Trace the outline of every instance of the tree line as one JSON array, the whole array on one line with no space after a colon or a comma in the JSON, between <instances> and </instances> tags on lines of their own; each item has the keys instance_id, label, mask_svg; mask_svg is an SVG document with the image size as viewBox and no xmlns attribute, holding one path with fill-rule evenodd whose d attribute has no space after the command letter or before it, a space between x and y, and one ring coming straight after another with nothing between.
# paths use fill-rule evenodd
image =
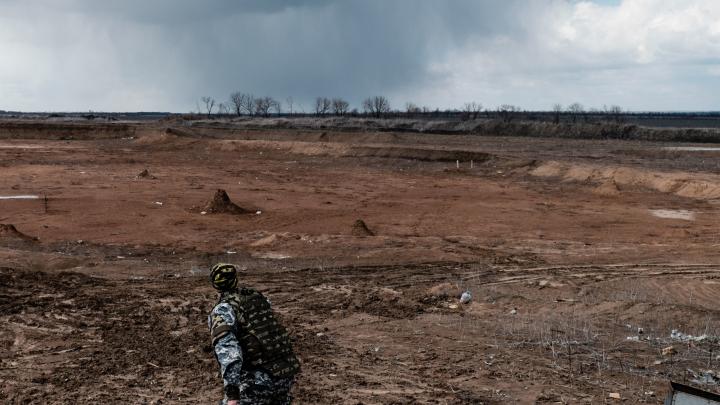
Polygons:
<instances>
[{"instance_id":1,"label":"tree line","mask_svg":"<svg viewBox=\"0 0 720 405\"><path fill-rule=\"evenodd\" d=\"M198 112L205 114L209 117L215 114L223 115L256 116L268 117L272 115L288 114L292 115L298 113L295 108L297 104L291 96L285 100L285 109L280 101L268 96L257 97L249 93L233 92L227 102L219 102L211 96L203 96L199 101L203 104L198 104ZM334 115L339 116L350 114L357 115L361 113L356 109L350 109L350 103L342 98L317 97L314 101L313 109L311 113L320 116ZM391 112L389 100L384 96L374 96L366 98L362 103L362 114L379 117ZM303 108L302 114L308 114Z\"/></svg>"},{"instance_id":2,"label":"tree line","mask_svg":"<svg viewBox=\"0 0 720 405\"><path fill-rule=\"evenodd\" d=\"M576 102L566 106L555 103L550 111L528 111L514 105L503 104L494 108L483 108L483 104L473 101L465 103L460 109L435 109L425 106L421 107L409 101L402 110L393 110L387 97L383 96L374 96L363 99L360 110L351 107L350 103L342 98L316 97L309 113L301 106L298 112L298 103L292 97L288 97L284 103L270 96L256 97L252 93L232 92L227 102L217 102L213 97L207 96L201 97L198 111L210 117L214 114L226 115L269 117L273 115L291 115L300 114L304 115L327 116L365 115L379 118L389 116L454 116L462 119L497 118L507 122L533 114L549 115L555 124L570 119L573 123L587 121L594 116L602 116L619 122L626 112L618 105L605 106L601 109L595 108L586 109L582 104Z\"/></svg>"}]
</instances>

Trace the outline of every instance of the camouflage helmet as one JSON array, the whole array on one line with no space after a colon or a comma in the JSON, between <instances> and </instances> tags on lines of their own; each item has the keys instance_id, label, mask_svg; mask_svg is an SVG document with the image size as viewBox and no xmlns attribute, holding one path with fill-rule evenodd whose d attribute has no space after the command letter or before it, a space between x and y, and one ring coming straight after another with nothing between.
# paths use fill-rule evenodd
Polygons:
<instances>
[{"instance_id":1,"label":"camouflage helmet","mask_svg":"<svg viewBox=\"0 0 720 405\"><path fill-rule=\"evenodd\" d=\"M231 290L237 287L237 268L232 264L222 263L218 263L211 267L210 276L210 281L215 289L223 291Z\"/></svg>"}]
</instances>

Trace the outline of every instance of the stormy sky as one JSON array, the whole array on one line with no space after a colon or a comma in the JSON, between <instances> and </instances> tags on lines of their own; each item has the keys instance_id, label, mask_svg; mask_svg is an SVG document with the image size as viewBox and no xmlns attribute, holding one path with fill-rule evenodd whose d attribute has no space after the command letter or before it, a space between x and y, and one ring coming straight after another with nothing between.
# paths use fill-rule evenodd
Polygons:
<instances>
[{"instance_id":1,"label":"stormy sky","mask_svg":"<svg viewBox=\"0 0 720 405\"><path fill-rule=\"evenodd\" d=\"M184 112L195 110L199 97L209 95L223 102L235 90L273 97L281 101L292 95L297 109L311 110L311 100L317 96L344 97L356 108L365 96L386 95L394 108L403 108L407 101L434 108L459 108L467 101L477 101L489 108L509 103L528 109L550 109L553 104L579 102L588 107L616 104L632 110L720 110L720 1L712 0L327 0L0 0L0 109L30 111L161 111Z\"/></svg>"}]
</instances>

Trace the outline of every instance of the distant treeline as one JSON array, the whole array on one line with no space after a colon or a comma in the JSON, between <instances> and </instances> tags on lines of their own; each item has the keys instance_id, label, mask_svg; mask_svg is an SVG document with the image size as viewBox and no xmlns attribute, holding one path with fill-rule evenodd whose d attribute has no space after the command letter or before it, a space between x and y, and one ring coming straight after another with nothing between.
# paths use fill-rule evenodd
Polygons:
<instances>
[{"instance_id":1,"label":"distant treeline","mask_svg":"<svg viewBox=\"0 0 720 405\"><path fill-rule=\"evenodd\" d=\"M499 120L503 122L526 121L560 123L604 123L609 122L664 127L720 128L720 111L698 112L629 112L617 105L600 108L584 108L579 102L565 106L555 104L551 110L539 111L526 110L512 105L503 105L492 108L483 108L482 104L475 102L469 102L459 109L446 109L419 107L413 103L407 103L403 109L393 109L385 96L371 96L363 101L361 109L351 108L350 103L340 98L317 97L308 112L301 104L288 97L283 103L270 97L255 97L251 94L236 92L230 96L229 101L217 103L213 97L202 97L196 111L188 114L178 114L166 112L96 112L32 113L0 110L0 118L33 118L102 119L110 121L123 120L156 120L171 116L182 116L186 119L201 119L205 118L228 119L235 117L340 117L430 120L463 121L482 119Z\"/></svg>"}]
</instances>

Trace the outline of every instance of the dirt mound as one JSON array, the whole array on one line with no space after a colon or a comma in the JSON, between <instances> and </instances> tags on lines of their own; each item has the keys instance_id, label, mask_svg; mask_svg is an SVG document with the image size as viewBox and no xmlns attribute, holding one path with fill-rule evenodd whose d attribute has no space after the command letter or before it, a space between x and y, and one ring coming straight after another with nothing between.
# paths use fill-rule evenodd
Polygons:
<instances>
[{"instance_id":1,"label":"dirt mound","mask_svg":"<svg viewBox=\"0 0 720 405\"><path fill-rule=\"evenodd\" d=\"M593 190L593 193L598 195L605 196L615 196L620 195L620 190L616 182L612 179L604 182Z\"/></svg>"},{"instance_id":2,"label":"dirt mound","mask_svg":"<svg viewBox=\"0 0 720 405\"><path fill-rule=\"evenodd\" d=\"M353 225L350 233L354 236L375 236L375 233L368 228L366 224L362 219L357 219Z\"/></svg>"},{"instance_id":3,"label":"dirt mound","mask_svg":"<svg viewBox=\"0 0 720 405\"><path fill-rule=\"evenodd\" d=\"M162 132L152 132L144 134L136 139L135 144L140 145L146 146L157 145L163 145L175 143L179 140L179 137L168 131Z\"/></svg>"},{"instance_id":4,"label":"dirt mound","mask_svg":"<svg viewBox=\"0 0 720 405\"><path fill-rule=\"evenodd\" d=\"M244 214L252 212L242 208L231 201L226 191L222 189L218 189L215 194L212 200L207 203L203 209L203 210L209 214Z\"/></svg>"},{"instance_id":5,"label":"dirt mound","mask_svg":"<svg viewBox=\"0 0 720 405\"><path fill-rule=\"evenodd\" d=\"M136 174L136 179L149 179L153 180L157 178L156 177L150 173L148 169L143 169L137 176Z\"/></svg>"},{"instance_id":6,"label":"dirt mound","mask_svg":"<svg viewBox=\"0 0 720 405\"><path fill-rule=\"evenodd\" d=\"M438 284L432 287L427 290L427 296L445 299L450 298L455 298L459 299L463 291L459 285L448 282L443 282L445 283Z\"/></svg>"},{"instance_id":7,"label":"dirt mound","mask_svg":"<svg viewBox=\"0 0 720 405\"><path fill-rule=\"evenodd\" d=\"M11 224L0 224L0 240L4 240L27 241L37 241L37 239L29 236L17 230L15 226Z\"/></svg>"},{"instance_id":8,"label":"dirt mound","mask_svg":"<svg viewBox=\"0 0 720 405\"><path fill-rule=\"evenodd\" d=\"M700 174L684 172L663 172L627 167L600 166L596 165L567 163L556 161L548 161L530 169L528 174L539 177L555 177L568 182L585 182L600 183L603 191L613 193L612 187L637 187L690 198L703 199L715 199L720 198L720 176L709 174Z\"/></svg>"},{"instance_id":9,"label":"dirt mound","mask_svg":"<svg viewBox=\"0 0 720 405\"><path fill-rule=\"evenodd\" d=\"M395 290L381 287L372 289L364 294L360 293L355 294L348 304L348 308L352 310L367 313L373 315L398 319L412 319L425 312L425 305Z\"/></svg>"},{"instance_id":10,"label":"dirt mound","mask_svg":"<svg viewBox=\"0 0 720 405\"><path fill-rule=\"evenodd\" d=\"M125 124L73 123L45 122L29 122L4 122L0 123L0 139L56 139L67 140L71 139L80 140L105 139L118 138L134 136L136 132L136 126Z\"/></svg>"}]
</instances>

